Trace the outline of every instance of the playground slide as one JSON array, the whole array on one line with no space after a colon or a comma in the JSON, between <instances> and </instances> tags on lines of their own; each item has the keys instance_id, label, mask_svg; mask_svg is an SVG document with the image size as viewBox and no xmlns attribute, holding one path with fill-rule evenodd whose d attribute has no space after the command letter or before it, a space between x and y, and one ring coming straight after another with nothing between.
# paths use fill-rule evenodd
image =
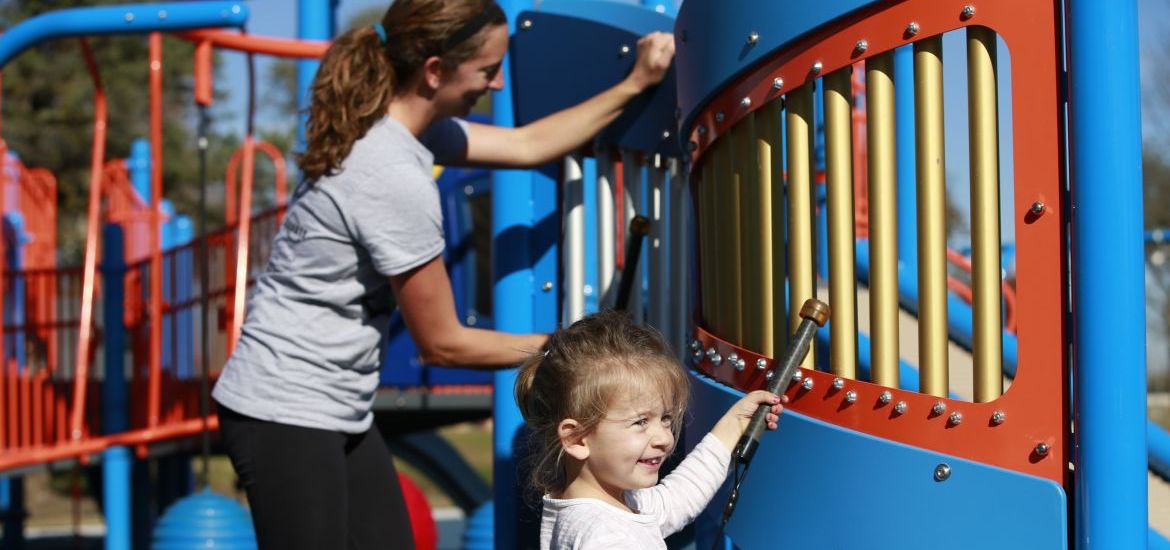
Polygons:
<instances>
[{"instance_id":1,"label":"playground slide","mask_svg":"<svg viewBox=\"0 0 1170 550\"><path fill-rule=\"evenodd\" d=\"M1148 475L1148 512L1150 528L1166 539L1170 539L1170 480L1160 477L1152 468ZM949 375L951 393L965 399L970 399L973 394L973 362L971 353L952 339L948 346ZM901 309L899 315L899 350L902 361L917 368L917 347L918 321L916 315ZM1170 464L1170 435L1151 424L1150 434L1151 464L1161 459L1162 465ZM859 285L857 289L859 331L869 335L869 295L867 286ZM1004 389L1010 388L1011 378L1004 376Z\"/></svg>"}]
</instances>

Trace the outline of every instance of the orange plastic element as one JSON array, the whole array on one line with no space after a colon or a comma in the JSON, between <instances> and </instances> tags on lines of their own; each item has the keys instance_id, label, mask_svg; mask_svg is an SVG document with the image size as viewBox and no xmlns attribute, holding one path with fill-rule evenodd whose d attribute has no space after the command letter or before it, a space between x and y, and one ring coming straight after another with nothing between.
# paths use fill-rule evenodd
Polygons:
<instances>
[{"instance_id":1,"label":"orange plastic element","mask_svg":"<svg viewBox=\"0 0 1170 550\"><path fill-rule=\"evenodd\" d=\"M1015 188L1011 213L1016 217L1018 257L1014 310L1018 337L1018 372L1011 387L997 401L973 403L935 397L849 380L842 391L832 389L832 375L816 372L803 373L814 380L814 390L791 394L791 409L863 433L1066 483L1069 415L1066 397L1068 363L1067 344L1065 271L1066 243L1061 232L1063 213L1056 208L1038 217L1025 217L1032 202L1061 195L1059 99L1057 22L1049 4L990 0L980 3L977 14L963 18L963 1L910 0L880 5L858 17L842 18L764 61L725 88L698 113L690 138L696 145L693 155L697 166L715 141L751 112L815 77L808 69L819 60L825 74L919 40L969 26L984 26L996 32L1012 50L1010 107L1013 114L1012 138ZM763 372L749 368L740 374L724 363L716 367L704 359L696 367L723 382L745 390L763 387ZM760 355L730 345L700 329L696 335L705 348L713 346L724 356L733 350L751 366ZM892 404L904 400L908 407L906 414L891 414ZM857 401L851 405L842 401L846 390L857 391ZM905 33L907 21L915 21L921 30L912 36ZM1041 457L1033 452L1038 443L1046 443L1051 451ZM883 406L877 399L881 391L891 392L891 403ZM947 409L943 415L932 415L933 405L940 400ZM781 92L771 89L774 78L782 78L785 85ZM870 46L865 52L856 51L855 44L864 38ZM997 410L1006 420L997 424L990 419ZM751 109L739 108L744 97L750 98ZM951 422L951 413L960 413L961 422ZM716 121L716 112L726 113L725 120ZM699 125L708 129L703 135L697 131Z\"/></svg>"},{"instance_id":2,"label":"orange plastic element","mask_svg":"<svg viewBox=\"0 0 1170 550\"><path fill-rule=\"evenodd\" d=\"M238 194L236 188L240 162L245 153L245 145L241 145L232 155L228 162L224 178L225 192L225 220L227 225L235 225L240 214L236 206ZM254 147L268 157L272 163L274 170L274 187L276 203L283 206L287 200L287 168L284 156L279 149L270 143L262 140L254 140Z\"/></svg>"},{"instance_id":3,"label":"orange plastic element","mask_svg":"<svg viewBox=\"0 0 1170 550\"><path fill-rule=\"evenodd\" d=\"M242 34L232 31L216 29L201 29L174 33L178 37L198 43L208 42L217 47L244 52L296 58L321 58L331 43L324 41L296 40L266 37L254 35Z\"/></svg>"},{"instance_id":4,"label":"orange plastic element","mask_svg":"<svg viewBox=\"0 0 1170 550\"><path fill-rule=\"evenodd\" d=\"M148 238L150 255L149 300L149 384L147 392L147 426L152 427L158 425L159 418L162 351L162 286L161 221L159 215L152 216ZM162 98L162 37L160 33L154 32L149 34L149 117L151 160L150 173L151 185L150 212L161 212L160 203L163 191L162 175L163 171L162 145L163 137Z\"/></svg>"},{"instance_id":5,"label":"orange plastic element","mask_svg":"<svg viewBox=\"0 0 1170 550\"><path fill-rule=\"evenodd\" d=\"M230 329L228 333L228 349L230 354L238 340L244 319L248 260L251 223L251 201L254 172L255 140L250 133L245 138L243 149L243 174L240 192L239 220L237 231L237 245L235 257L234 290L232 304Z\"/></svg>"},{"instance_id":6,"label":"orange plastic element","mask_svg":"<svg viewBox=\"0 0 1170 550\"><path fill-rule=\"evenodd\" d=\"M91 161L90 186L87 213L87 232L84 257L81 303L74 378L73 408L70 426L70 437L75 440L81 438L83 431L83 414L86 404L86 389L85 382L88 377L89 355L93 326L93 308L96 272L97 250L97 240L99 233L100 204L102 195L103 164L105 152L107 113L106 99L97 66L86 41L81 38L80 43L85 62L94 84L94 129Z\"/></svg>"},{"instance_id":7,"label":"orange plastic element","mask_svg":"<svg viewBox=\"0 0 1170 550\"><path fill-rule=\"evenodd\" d=\"M213 79L212 44L210 40L201 40L196 43L194 58L194 99L200 106L211 106L213 99Z\"/></svg>"}]
</instances>

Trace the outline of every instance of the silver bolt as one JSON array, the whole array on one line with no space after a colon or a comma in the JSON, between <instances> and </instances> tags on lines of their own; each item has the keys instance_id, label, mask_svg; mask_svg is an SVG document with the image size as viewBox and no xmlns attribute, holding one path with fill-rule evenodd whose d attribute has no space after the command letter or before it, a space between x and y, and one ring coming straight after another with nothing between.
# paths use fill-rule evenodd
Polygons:
<instances>
[{"instance_id":1,"label":"silver bolt","mask_svg":"<svg viewBox=\"0 0 1170 550\"><path fill-rule=\"evenodd\" d=\"M714 366L719 366L722 362L722 356L717 353L712 357L709 358Z\"/></svg>"},{"instance_id":2,"label":"silver bolt","mask_svg":"<svg viewBox=\"0 0 1170 550\"><path fill-rule=\"evenodd\" d=\"M709 359L713 359L717 354L716 348L712 347L707 349L706 354Z\"/></svg>"},{"instance_id":3,"label":"silver bolt","mask_svg":"<svg viewBox=\"0 0 1170 550\"><path fill-rule=\"evenodd\" d=\"M894 408L894 412L899 415L905 413L908 408L908 404L904 401L900 401L895 404Z\"/></svg>"},{"instance_id":4,"label":"silver bolt","mask_svg":"<svg viewBox=\"0 0 1170 550\"><path fill-rule=\"evenodd\" d=\"M672 133L668 130L664 130L661 135L662 139L665 140L669 139Z\"/></svg>"},{"instance_id":5,"label":"silver bolt","mask_svg":"<svg viewBox=\"0 0 1170 550\"><path fill-rule=\"evenodd\" d=\"M545 292L550 292L553 288L553 283L550 281L545 281L542 286L542 290Z\"/></svg>"},{"instance_id":6,"label":"silver bolt","mask_svg":"<svg viewBox=\"0 0 1170 550\"><path fill-rule=\"evenodd\" d=\"M934 473L934 479L939 482L946 481L950 477L951 473L951 469L948 464L943 463L936 466Z\"/></svg>"},{"instance_id":7,"label":"silver bolt","mask_svg":"<svg viewBox=\"0 0 1170 550\"><path fill-rule=\"evenodd\" d=\"M701 349L702 345L700 341L696 339L697 340L692 340L690 344L690 349L693 350L697 350Z\"/></svg>"},{"instance_id":8,"label":"silver bolt","mask_svg":"<svg viewBox=\"0 0 1170 550\"><path fill-rule=\"evenodd\" d=\"M723 112L717 112L715 116L716 123L717 122L723 122L725 118L725 116Z\"/></svg>"},{"instance_id":9,"label":"silver bolt","mask_svg":"<svg viewBox=\"0 0 1170 550\"><path fill-rule=\"evenodd\" d=\"M812 73L815 75L820 74L823 69L823 63L819 60L814 62L811 68Z\"/></svg>"},{"instance_id":10,"label":"silver bolt","mask_svg":"<svg viewBox=\"0 0 1170 550\"><path fill-rule=\"evenodd\" d=\"M941 415L946 409L946 405L943 401L938 401L933 405L932 410L933 415Z\"/></svg>"},{"instance_id":11,"label":"silver bolt","mask_svg":"<svg viewBox=\"0 0 1170 550\"><path fill-rule=\"evenodd\" d=\"M959 425L962 421L962 415L959 411L955 411L950 414L948 418L949 423L953 425Z\"/></svg>"},{"instance_id":12,"label":"silver bolt","mask_svg":"<svg viewBox=\"0 0 1170 550\"><path fill-rule=\"evenodd\" d=\"M996 425L1002 424L1006 419L1006 415L1004 411L998 410L993 413L991 419L992 423Z\"/></svg>"},{"instance_id":13,"label":"silver bolt","mask_svg":"<svg viewBox=\"0 0 1170 550\"><path fill-rule=\"evenodd\" d=\"M703 355L703 351L699 349L695 349L692 353L694 360L698 361L702 359Z\"/></svg>"},{"instance_id":14,"label":"silver bolt","mask_svg":"<svg viewBox=\"0 0 1170 550\"><path fill-rule=\"evenodd\" d=\"M842 378L838 377L832 381L832 388L836 390L842 389L845 385L845 381Z\"/></svg>"},{"instance_id":15,"label":"silver bolt","mask_svg":"<svg viewBox=\"0 0 1170 550\"><path fill-rule=\"evenodd\" d=\"M700 136L705 135L708 131L707 127L705 126L699 126L698 128L698 132Z\"/></svg>"},{"instance_id":16,"label":"silver bolt","mask_svg":"<svg viewBox=\"0 0 1170 550\"><path fill-rule=\"evenodd\" d=\"M736 352L731 352L727 357L728 362L733 365L738 362L739 358Z\"/></svg>"},{"instance_id":17,"label":"silver bolt","mask_svg":"<svg viewBox=\"0 0 1170 550\"><path fill-rule=\"evenodd\" d=\"M749 97L745 97L740 101L740 106L745 109L750 107L752 102L750 98Z\"/></svg>"},{"instance_id":18,"label":"silver bolt","mask_svg":"<svg viewBox=\"0 0 1170 550\"><path fill-rule=\"evenodd\" d=\"M855 45L855 50L859 53L864 53L868 48L868 42L863 39L857 41Z\"/></svg>"},{"instance_id":19,"label":"silver bolt","mask_svg":"<svg viewBox=\"0 0 1170 550\"><path fill-rule=\"evenodd\" d=\"M126 12L124 16L124 20L128 23L133 21L135 17L133 13L131 12Z\"/></svg>"},{"instance_id":20,"label":"silver bolt","mask_svg":"<svg viewBox=\"0 0 1170 550\"><path fill-rule=\"evenodd\" d=\"M965 5L961 11L961 15L963 19L968 19L974 16L975 12L975 7L972 5Z\"/></svg>"},{"instance_id":21,"label":"silver bolt","mask_svg":"<svg viewBox=\"0 0 1170 550\"><path fill-rule=\"evenodd\" d=\"M735 367L737 371L742 372L745 370L746 363L744 359L740 358L735 361Z\"/></svg>"},{"instance_id":22,"label":"silver bolt","mask_svg":"<svg viewBox=\"0 0 1170 550\"><path fill-rule=\"evenodd\" d=\"M533 22L529 19L525 19L521 21L520 27L522 30L526 30L530 29L533 25Z\"/></svg>"},{"instance_id":23,"label":"silver bolt","mask_svg":"<svg viewBox=\"0 0 1170 550\"><path fill-rule=\"evenodd\" d=\"M621 56L625 56L625 55L629 54L630 50L629 46L625 44L622 44L619 51Z\"/></svg>"},{"instance_id":24,"label":"silver bolt","mask_svg":"<svg viewBox=\"0 0 1170 550\"><path fill-rule=\"evenodd\" d=\"M784 82L781 77L777 77L773 79L772 86L773 90L780 90L783 86Z\"/></svg>"},{"instance_id":25,"label":"silver bolt","mask_svg":"<svg viewBox=\"0 0 1170 550\"><path fill-rule=\"evenodd\" d=\"M470 196L474 194L474 187L471 185L467 185L464 187L464 191L465 195Z\"/></svg>"},{"instance_id":26,"label":"silver bolt","mask_svg":"<svg viewBox=\"0 0 1170 550\"><path fill-rule=\"evenodd\" d=\"M888 404L892 400L892 396L891 392L887 391L883 391L879 396L879 401L883 404Z\"/></svg>"},{"instance_id":27,"label":"silver bolt","mask_svg":"<svg viewBox=\"0 0 1170 550\"><path fill-rule=\"evenodd\" d=\"M765 376L766 381L767 380L772 380L775 376L776 375L775 370L768 370Z\"/></svg>"},{"instance_id":28,"label":"silver bolt","mask_svg":"<svg viewBox=\"0 0 1170 550\"><path fill-rule=\"evenodd\" d=\"M850 390L845 393L844 399L846 403L854 403L857 398L857 394L855 390Z\"/></svg>"},{"instance_id":29,"label":"silver bolt","mask_svg":"<svg viewBox=\"0 0 1170 550\"><path fill-rule=\"evenodd\" d=\"M756 367L758 370L762 370L766 369L767 365L767 361L766 360L762 358L758 358L756 362Z\"/></svg>"},{"instance_id":30,"label":"silver bolt","mask_svg":"<svg viewBox=\"0 0 1170 550\"><path fill-rule=\"evenodd\" d=\"M804 376L802 371L800 370L795 370L797 371L793 374L792 381L797 382L799 382L803 380Z\"/></svg>"},{"instance_id":31,"label":"silver bolt","mask_svg":"<svg viewBox=\"0 0 1170 550\"><path fill-rule=\"evenodd\" d=\"M233 5L231 9L232 13L236 14L240 14L241 9L239 5Z\"/></svg>"},{"instance_id":32,"label":"silver bolt","mask_svg":"<svg viewBox=\"0 0 1170 550\"><path fill-rule=\"evenodd\" d=\"M1030 212L1035 215L1039 215L1043 213L1046 207L1045 203L1041 201L1037 201L1032 204L1030 208Z\"/></svg>"},{"instance_id":33,"label":"silver bolt","mask_svg":"<svg viewBox=\"0 0 1170 550\"><path fill-rule=\"evenodd\" d=\"M809 390L813 389L814 385L814 380L811 376L802 381L801 385L804 390Z\"/></svg>"},{"instance_id":34,"label":"silver bolt","mask_svg":"<svg viewBox=\"0 0 1170 550\"><path fill-rule=\"evenodd\" d=\"M1042 442L1035 445L1034 452L1039 456L1046 456L1050 449L1048 444Z\"/></svg>"},{"instance_id":35,"label":"silver bolt","mask_svg":"<svg viewBox=\"0 0 1170 550\"><path fill-rule=\"evenodd\" d=\"M753 45L759 42L759 34L755 31L751 31L748 36L747 43Z\"/></svg>"},{"instance_id":36,"label":"silver bolt","mask_svg":"<svg viewBox=\"0 0 1170 550\"><path fill-rule=\"evenodd\" d=\"M912 22L907 25L905 33L909 35L913 36L917 34L920 30L920 25L916 22Z\"/></svg>"},{"instance_id":37,"label":"silver bolt","mask_svg":"<svg viewBox=\"0 0 1170 550\"><path fill-rule=\"evenodd\" d=\"M159 19L165 19L167 18L167 14L166 10L160 10L157 15Z\"/></svg>"}]
</instances>

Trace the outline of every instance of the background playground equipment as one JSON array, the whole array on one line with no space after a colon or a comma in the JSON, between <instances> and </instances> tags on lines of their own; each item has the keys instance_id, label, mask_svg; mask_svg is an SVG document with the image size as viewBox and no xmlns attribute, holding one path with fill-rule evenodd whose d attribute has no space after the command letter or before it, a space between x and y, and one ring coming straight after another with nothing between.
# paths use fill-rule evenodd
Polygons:
<instances>
[{"instance_id":1,"label":"background playground equipment","mask_svg":"<svg viewBox=\"0 0 1170 550\"><path fill-rule=\"evenodd\" d=\"M493 98L496 122L521 124L596 93L628 70L635 38L652 30L674 30L680 55L667 81L599 136L589 149L535 172L446 170L440 182L457 307L467 323L516 331L548 330L615 301L620 280L633 281L631 312L662 331L691 365L696 397L690 445L739 392L758 387L804 296L827 297L835 315L793 389L780 432L765 437L727 534L737 547L897 544L910 547L1065 546L1120 548L1167 545L1143 515L1147 474L1151 498L1170 489L1145 469L1167 477L1167 434L1139 414L1144 392L1141 289L1129 240L1139 247L1135 190L1112 182L1137 180L1131 79L1136 48L1100 48L1090 22L1133 27L1133 12L1098 0L1044 3L837 0L799 7L760 2L688 0L675 22L668 6L577 0L548 0L532 11L524 1L504 2L513 30L508 89ZM83 462L103 451L102 467L188 454L202 426L194 365L204 356L217 371L240 321L247 273L262 264L280 209L254 215L250 203L256 139L247 138L238 158L243 173L226 228L206 233L211 282L198 284L198 242L163 238L160 157L107 163L100 137L105 123L98 85L88 253L80 269L17 257L17 241L5 242L1 469L14 474L44 464ZM471 517L467 546L516 547L523 513L517 505L515 439L520 422L511 397L512 374L463 373L420 366L399 322L377 404L377 420L395 451L437 479ZM0 41L0 65L34 39L114 32L176 32L199 44L197 102L209 103L209 53L213 46L313 60L325 44L255 37L206 27L243 25L243 4L206 2L105 8L49 15L8 30ZM973 216L971 258L945 248L940 202L943 173L941 93L967 93ZM486 415L495 401L495 498L432 432L403 432ZM105 484L110 543L129 547L129 504L108 501L119 486L129 493L130 469ZM477 276L489 250L471 245L472 206L491 201L493 291ZM6 213L19 192L27 220L49 186L47 176L23 176L5 170ZM967 42L967 71L957 84L947 79L943 36L955 33ZM625 227L638 214L652 223L638 262L624 261ZM691 534L709 546L725 495L719 495ZM199 306L217 317L208 353L197 352ZM1014 282L1001 279L1001 239L1019 247ZM325 2L303 2L306 25L331 21ZM1069 47L1071 100L1062 93L1057 51ZM100 271L97 250L103 196L111 207ZM997 193L1007 197L1015 234L1002 228ZM132 367L112 368L123 356L118 338L130 340ZM128 372L131 396L116 392L118 371ZM26 247L48 246L48 223ZM13 183L40 178L26 193Z\"/></svg>"}]
</instances>

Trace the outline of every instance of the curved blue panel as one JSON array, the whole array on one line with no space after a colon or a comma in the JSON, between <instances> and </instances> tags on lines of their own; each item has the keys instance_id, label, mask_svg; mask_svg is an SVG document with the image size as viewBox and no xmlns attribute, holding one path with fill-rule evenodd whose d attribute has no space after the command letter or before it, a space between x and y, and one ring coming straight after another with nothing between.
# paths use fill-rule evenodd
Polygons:
<instances>
[{"instance_id":1,"label":"curved blue panel","mask_svg":"<svg viewBox=\"0 0 1170 550\"><path fill-rule=\"evenodd\" d=\"M763 2L748 0L686 0L680 9L675 28L678 101L682 116L682 134L688 136L695 112L731 79L777 50L805 34L848 13L875 4L879 0L820 0L813 2ZM760 39L753 45L748 44L747 38L752 31L758 33Z\"/></svg>"},{"instance_id":2,"label":"curved blue panel","mask_svg":"<svg viewBox=\"0 0 1170 550\"><path fill-rule=\"evenodd\" d=\"M135 4L115 6L75 8L50 12L29 19L5 31L0 38L0 68L24 50L40 42L56 38L89 35L141 33L157 31L176 31L210 27L241 27L247 21L248 9L243 2L188 2L184 3Z\"/></svg>"},{"instance_id":3,"label":"curved blue panel","mask_svg":"<svg viewBox=\"0 0 1170 550\"><path fill-rule=\"evenodd\" d=\"M526 11L519 15L517 29L512 38L510 53L516 126L520 126L584 101L620 82L633 67L638 37L653 31L671 31L672 18L643 7L604 1L566 1L543 4L542 11ZM631 101L621 116L600 133L598 141L642 152L679 156L681 151L676 134L674 68L662 83ZM621 54L624 45L629 53Z\"/></svg>"},{"instance_id":4,"label":"curved blue panel","mask_svg":"<svg viewBox=\"0 0 1170 550\"><path fill-rule=\"evenodd\" d=\"M1066 497L1061 487L1054 482L868 436L789 411L781 415L778 431L766 434L741 488L739 502L726 532L737 548L932 549L975 549L998 548L1063 549L1067 546ZM688 447L695 445L709 427L743 394L692 372L693 419L686 429ZM728 497L726 484L696 523L697 533L713 532ZM950 478L940 482L933 477L937 465L946 463L950 468ZM709 548L711 541L699 541L696 547Z\"/></svg>"}]
</instances>

